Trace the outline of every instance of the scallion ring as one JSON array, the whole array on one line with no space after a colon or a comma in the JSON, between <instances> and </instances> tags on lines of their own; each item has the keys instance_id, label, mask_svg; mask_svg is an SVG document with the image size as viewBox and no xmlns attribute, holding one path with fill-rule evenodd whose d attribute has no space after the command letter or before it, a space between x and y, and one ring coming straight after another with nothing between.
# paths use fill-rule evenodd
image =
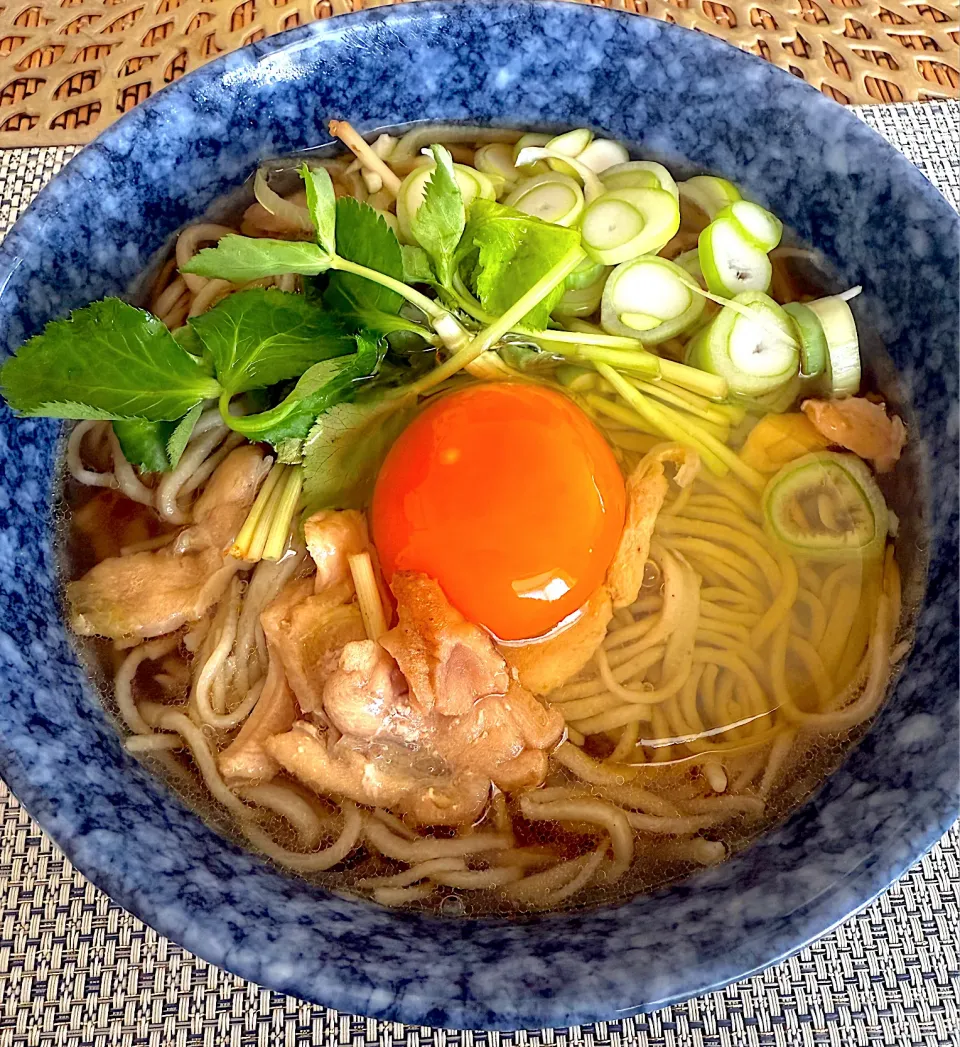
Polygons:
<instances>
[{"instance_id":1,"label":"scallion ring","mask_svg":"<svg viewBox=\"0 0 960 1047\"><path fill-rule=\"evenodd\" d=\"M706 299L692 290L694 278L671 261L655 256L644 256L617 266L607 280L601 304L601 322L604 330L612 334L636 337L647 345L658 344L683 332L698 320L704 309Z\"/></svg>"},{"instance_id":2,"label":"scallion ring","mask_svg":"<svg viewBox=\"0 0 960 1047\"><path fill-rule=\"evenodd\" d=\"M798 374L799 352L791 319L775 301L763 293L753 291L740 294L732 300L738 308L726 307L692 339L687 348L686 360L688 364L726 378L731 394L755 397L776 390Z\"/></svg>"},{"instance_id":3,"label":"scallion ring","mask_svg":"<svg viewBox=\"0 0 960 1047\"><path fill-rule=\"evenodd\" d=\"M668 170L661 164L651 161L629 161L604 170L601 175L601 181L608 190L627 188L659 188L670 193L674 198L679 200L679 192L677 184Z\"/></svg>"},{"instance_id":4,"label":"scallion ring","mask_svg":"<svg viewBox=\"0 0 960 1047\"><path fill-rule=\"evenodd\" d=\"M729 217L715 219L700 233L698 248L700 265L709 290L715 294L730 298L744 291L765 291L769 288L772 277L772 266L766 251L756 245L754 241L746 236L738 222Z\"/></svg>"},{"instance_id":5,"label":"scallion ring","mask_svg":"<svg viewBox=\"0 0 960 1047\"><path fill-rule=\"evenodd\" d=\"M677 184L681 199L694 205L706 214L711 220L726 206L743 198L737 187L725 179L713 176L702 175L691 178Z\"/></svg>"},{"instance_id":6,"label":"scallion ring","mask_svg":"<svg viewBox=\"0 0 960 1047\"><path fill-rule=\"evenodd\" d=\"M581 222L582 247L594 261L607 265L613 265L659 251L677 232L680 220L678 202L665 190L653 188L640 189L624 189L611 191L589 205L584 212Z\"/></svg>"},{"instance_id":7,"label":"scallion ring","mask_svg":"<svg viewBox=\"0 0 960 1047\"><path fill-rule=\"evenodd\" d=\"M581 216L585 204L583 192L576 180L566 175L548 171L520 183L505 200L506 204L522 212L551 223L566 227L572 227Z\"/></svg>"},{"instance_id":8,"label":"scallion ring","mask_svg":"<svg viewBox=\"0 0 960 1047\"><path fill-rule=\"evenodd\" d=\"M823 328L815 312L807 306L797 302L784 304L783 309L790 317L794 323L800 343L800 373L803 378L816 378L825 371L827 360L827 343Z\"/></svg>"},{"instance_id":9,"label":"scallion ring","mask_svg":"<svg viewBox=\"0 0 960 1047\"><path fill-rule=\"evenodd\" d=\"M827 355L823 382L826 392L834 398L855 395L859 390L861 378L861 364L857 328L851 309L844 297L838 295L823 298L806 303L808 308L814 312L822 327L826 341Z\"/></svg>"}]
</instances>

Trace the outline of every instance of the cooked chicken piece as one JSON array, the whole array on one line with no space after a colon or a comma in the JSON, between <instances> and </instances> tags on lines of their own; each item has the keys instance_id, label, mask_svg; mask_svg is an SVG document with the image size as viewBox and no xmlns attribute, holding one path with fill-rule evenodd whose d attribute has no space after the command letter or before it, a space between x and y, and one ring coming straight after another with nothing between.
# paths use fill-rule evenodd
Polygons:
<instances>
[{"instance_id":1,"label":"cooked chicken piece","mask_svg":"<svg viewBox=\"0 0 960 1047\"><path fill-rule=\"evenodd\" d=\"M518 646L501 646L500 650L509 665L516 673L520 684L533 694L546 695L575 675L590 661L604 637L613 612L610 596L605 587L600 587L588 600L577 619L564 629L544 640Z\"/></svg>"},{"instance_id":2,"label":"cooked chicken piece","mask_svg":"<svg viewBox=\"0 0 960 1047\"><path fill-rule=\"evenodd\" d=\"M367 750L359 750L341 742L330 747L326 733L300 721L288 733L275 736L266 742L267 751L288 771L313 790L323 795L346 796L360 803L385 807L401 815L407 815L422 825L469 825L479 817L489 795L489 779L473 774L448 775L415 766L415 754L401 745L383 744Z\"/></svg>"},{"instance_id":3,"label":"cooked chicken piece","mask_svg":"<svg viewBox=\"0 0 960 1047\"><path fill-rule=\"evenodd\" d=\"M469 711L476 700L487 695L506 693L509 683L504 660L497 652L489 635L478 626L465 620L450 604L436 581L416 572L396 572L390 584L398 604L399 625L379 639L382 646L393 655L408 682L412 694L425 712L436 710L443 715L458 715Z\"/></svg>"},{"instance_id":4,"label":"cooked chicken piece","mask_svg":"<svg viewBox=\"0 0 960 1047\"><path fill-rule=\"evenodd\" d=\"M143 552L102 560L82 578L67 585L71 625L79 635L99 635L116 639L153 637L172 632L184 624L200 619L220 598L241 563L224 555L224 549L232 541L253 501L263 472L263 455L257 447L246 446L233 451L219 466L194 509L194 524L180 532L171 545L152 552Z\"/></svg>"},{"instance_id":5,"label":"cooked chicken piece","mask_svg":"<svg viewBox=\"0 0 960 1047\"><path fill-rule=\"evenodd\" d=\"M348 556L359 554L369 547L369 539L366 521L362 513L354 510L339 511L321 511L310 516L304 525L304 534L308 550L316 565L315 591L318 592L351 579Z\"/></svg>"},{"instance_id":6,"label":"cooked chicken piece","mask_svg":"<svg viewBox=\"0 0 960 1047\"><path fill-rule=\"evenodd\" d=\"M359 606L353 601L353 586L347 580L319 593L313 593L313 578L301 578L289 582L276 599L265 608L260 619L267 640L280 659L295 695L303 712L318 712L322 710L324 685L338 667L341 653L347 643L364 639L366 635Z\"/></svg>"},{"instance_id":7,"label":"cooked chicken piece","mask_svg":"<svg viewBox=\"0 0 960 1047\"><path fill-rule=\"evenodd\" d=\"M889 417L884 406L860 397L852 397L840 400L805 400L802 405L802 410L819 432L832 443L847 449L864 459L872 461L877 472L882 473L889 471L899 459L907 438L905 426L898 416Z\"/></svg>"},{"instance_id":8,"label":"cooked chicken piece","mask_svg":"<svg viewBox=\"0 0 960 1047\"><path fill-rule=\"evenodd\" d=\"M279 764L265 751L264 744L269 737L290 730L298 715L297 705L287 681L278 657L271 651L267 678L256 705L232 743L218 756L218 766L223 777L230 785L240 782L267 782L279 771Z\"/></svg>"},{"instance_id":9,"label":"cooked chicken piece","mask_svg":"<svg viewBox=\"0 0 960 1047\"><path fill-rule=\"evenodd\" d=\"M469 713L456 717L441 717L435 740L437 750L451 766L465 768L490 777L500 788L508 790L539 785L546 773L546 750L553 748L562 736L564 720L558 711L544 707L514 680L507 695L490 695L476 702Z\"/></svg>"},{"instance_id":10,"label":"cooked chicken piece","mask_svg":"<svg viewBox=\"0 0 960 1047\"><path fill-rule=\"evenodd\" d=\"M144 541L160 535L163 529L158 521L147 515L142 505L133 501L117 489L101 489L73 513L71 546L75 546L78 557L89 563L96 563L107 558L120 555L122 547Z\"/></svg>"},{"instance_id":11,"label":"cooked chicken piece","mask_svg":"<svg viewBox=\"0 0 960 1047\"><path fill-rule=\"evenodd\" d=\"M178 553L210 548L226 553L241 528L261 482L268 471L262 451L255 445L244 445L232 451L216 469L192 509L193 526L184 529L175 539L174 548Z\"/></svg>"},{"instance_id":12,"label":"cooked chicken piece","mask_svg":"<svg viewBox=\"0 0 960 1047\"><path fill-rule=\"evenodd\" d=\"M526 749L514 758L498 765L493 781L504 793L535 788L542 784L546 778L548 770L548 753L537 749Z\"/></svg>"},{"instance_id":13,"label":"cooked chicken piece","mask_svg":"<svg viewBox=\"0 0 960 1047\"><path fill-rule=\"evenodd\" d=\"M526 746L533 749L552 750L560 740L564 729L564 720L559 711L554 708L545 706L531 693L516 681L512 681L508 693L500 701L506 713L516 726Z\"/></svg>"},{"instance_id":14,"label":"cooked chicken piece","mask_svg":"<svg viewBox=\"0 0 960 1047\"><path fill-rule=\"evenodd\" d=\"M113 639L150 638L173 632L186 623L198 620L220 599L240 565L237 561L225 565L223 556L214 549L177 556L165 548L155 552L142 552L104 560L79 580L66 586L71 626L79 635L108 637Z\"/></svg>"},{"instance_id":15,"label":"cooked chicken piece","mask_svg":"<svg viewBox=\"0 0 960 1047\"><path fill-rule=\"evenodd\" d=\"M699 458L694 451L679 444L662 444L648 452L626 480L627 509L624 528L617 551L608 571L605 583L614 609L630 606L636 599L642 584L645 565L648 558L650 542L657 517L669 488L669 482L664 470L664 462L672 462L677 466L674 481L681 488L688 486L694 479L699 468Z\"/></svg>"},{"instance_id":16,"label":"cooked chicken piece","mask_svg":"<svg viewBox=\"0 0 960 1047\"><path fill-rule=\"evenodd\" d=\"M380 739L395 739L414 746L426 737L427 728L420 710L413 708L408 699L407 683L393 658L374 640L347 643L341 654L338 671L329 677L323 690L323 708L329 721L344 734L365 741Z\"/></svg>"}]
</instances>

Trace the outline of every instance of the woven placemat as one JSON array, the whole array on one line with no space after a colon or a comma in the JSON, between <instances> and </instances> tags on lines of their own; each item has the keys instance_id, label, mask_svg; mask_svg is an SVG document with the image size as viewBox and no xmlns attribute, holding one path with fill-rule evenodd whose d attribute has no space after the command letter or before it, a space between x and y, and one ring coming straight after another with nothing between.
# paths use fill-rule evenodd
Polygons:
<instances>
[{"instance_id":1,"label":"woven placemat","mask_svg":"<svg viewBox=\"0 0 960 1047\"><path fill-rule=\"evenodd\" d=\"M0 5L0 146L85 144L121 114L163 86L214 57L287 28L350 11L391 4L395 0L5 0ZM707 0L581 0L646 15L719 36L796 74L842 103L895 102L957 97L960 86L958 0Z\"/></svg>"},{"instance_id":2,"label":"woven placemat","mask_svg":"<svg viewBox=\"0 0 960 1047\"><path fill-rule=\"evenodd\" d=\"M77 872L0 783L0 1047L305 1047L319 1044L343 1047L645 1047L960 1047L960 824L921 861L865 911L793 959L725 989L646 1016L566 1030L495 1034L419 1029L342 1014L272 992L225 973L177 947L116 906ZM960 103L932 103L927 106L878 106L857 112L901 150L960 208ZM72 147L0 150L0 235L49 178L78 150Z\"/></svg>"}]
</instances>

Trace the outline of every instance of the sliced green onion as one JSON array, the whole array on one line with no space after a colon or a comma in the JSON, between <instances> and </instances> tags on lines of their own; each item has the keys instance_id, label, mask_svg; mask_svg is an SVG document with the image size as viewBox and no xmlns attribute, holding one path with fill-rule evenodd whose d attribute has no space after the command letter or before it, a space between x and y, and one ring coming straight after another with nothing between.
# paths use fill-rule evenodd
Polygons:
<instances>
[{"instance_id":1,"label":"sliced green onion","mask_svg":"<svg viewBox=\"0 0 960 1047\"><path fill-rule=\"evenodd\" d=\"M790 410L802 396L806 382L796 375L781 386L771 392L755 397L741 395L737 398L739 403L752 414L766 415L771 414L782 414Z\"/></svg>"},{"instance_id":2,"label":"sliced green onion","mask_svg":"<svg viewBox=\"0 0 960 1047\"><path fill-rule=\"evenodd\" d=\"M603 194L605 190L597 175L588 167L580 163L578 159L572 157L562 160L562 170L556 169L560 173L576 176L582 181L585 200L589 203ZM516 163L519 167L527 166L536 160L545 158L553 162L557 157L562 155L547 147L541 148L529 147L524 149L519 153Z\"/></svg>"},{"instance_id":3,"label":"sliced green onion","mask_svg":"<svg viewBox=\"0 0 960 1047\"><path fill-rule=\"evenodd\" d=\"M723 208L716 216L715 221L730 218L738 225L744 238L763 251L768 253L778 246L782 236L783 224L773 213L754 203L744 200L739 200Z\"/></svg>"},{"instance_id":4,"label":"sliced green onion","mask_svg":"<svg viewBox=\"0 0 960 1047\"><path fill-rule=\"evenodd\" d=\"M428 183L436 166L433 162L413 169L403 180L398 191L396 209L401 239L408 243L417 243L412 231L412 221L423 201ZM461 164L454 164L453 168L456 181L461 191L464 207L468 208L475 199L480 198L495 200L496 191L489 179L478 171Z\"/></svg>"},{"instance_id":5,"label":"sliced green onion","mask_svg":"<svg viewBox=\"0 0 960 1047\"><path fill-rule=\"evenodd\" d=\"M803 378L813 378L822 374L826 367L827 359L827 343L823 328L816 314L808 306L795 302L785 304L783 308L793 321L800 341L800 373Z\"/></svg>"},{"instance_id":6,"label":"sliced green onion","mask_svg":"<svg viewBox=\"0 0 960 1047\"><path fill-rule=\"evenodd\" d=\"M659 188L670 193L674 198L679 200L679 192L677 184L668 170L661 164L651 161L629 161L604 170L601 175L601 180L607 189L638 188Z\"/></svg>"},{"instance_id":7,"label":"sliced green onion","mask_svg":"<svg viewBox=\"0 0 960 1047\"><path fill-rule=\"evenodd\" d=\"M476 152L474 158L474 164L478 171L489 176L497 176L502 179L504 187L514 185L518 179L518 172L514 163L513 147L505 143L490 143L479 148Z\"/></svg>"},{"instance_id":8,"label":"sliced green onion","mask_svg":"<svg viewBox=\"0 0 960 1047\"><path fill-rule=\"evenodd\" d=\"M629 155L626 149L618 142L608 139L595 139L576 157L580 162L598 174L604 172L629 160Z\"/></svg>"},{"instance_id":9,"label":"sliced green onion","mask_svg":"<svg viewBox=\"0 0 960 1047\"><path fill-rule=\"evenodd\" d=\"M738 222L728 217L714 220L699 234L698 249L700 265L709 290L715 294L726 297L732 297L744 291L765 291L769 288L772 277L772 266L766 252L744 234Z\"/></svg>"},{"instance_id":10,"label":"sliced green onion","mask_svg":"<svg viewBox=\"0 0 960 1047\"><path fill-rule=\"evenodd\" d=\"M551 223L566 227L574 225L583 211L585 202L582 190L576 180L566 175L548 171L520 183L505 200L506 204L522 212Z\"/></svg>"},{"instance_id":11,"label":"sliced green onion","mask_svg":"<svg viewBox=\"0 0 960 1047\"><path fill-rule=\"evenodd\" d=\"M606 265L613 265L659 251L677 232L680 220L678 203L670 194L660 188L613 190L591 203L584 212L581 222L582 245L592 259Z\"/></svg>"},{"instance_id":12,"label":"sliced green onion","mask_svg":"<svg viewBox=\"0 0 960 1047\"><path fill-rule=\"evenodd\" d=\"M601 324L608 333L637 337L646 345L658 344L680 333L694 323L704 311L705 299L691 290L693 278L676 264L656 256L645 256L617 266L606 281L601 305Z\"/></svg>"},{"instance_id":13,"label":"sliced green onion","mask_svg":"<svg viewBox=\"0 0 960 1047\"><path fill-rule=\"evenodd\" d=\"M699 253L698 249L692 249L678 255L673 259L674 263L684 270L696 280L700 284L705 286L705 281L700 264Z\"/></svg>"},{"instance_id":14,"label":"sliced green onion","mask_svg":"<svg viewBox=\"0 0 960 1047\"><path fill-rule=\"evenodd\" d=\"M537 133L529 133L521 136L512 148L514 167L520 153L524 148L533 147L544 147L551 139L552 135ZM531 176L549 172L550 168L546 162L539 161L528 166L524 174Z\"/></svg>"},{"instance_id":15,"label":"sliced green onion","mask_svg":"<svg viewBox=\"0 0 960 1047\"><path fill-rule=\"evenodd\" d=\"M775 390L796 376L799 363L799 351L795 340L791 319L776 302L763 293L752 291L738 295L733 302L751 311L747 317L739 310L726 307L692 339L687 348L686 363L726 378L731 393L735 395L758 396Z\"/></svg>"},{"instance_id":16,"label":"sliced green onion","mask_svg":"<svg viewBox=\"0 0 960 1047\"><path fill-rule=\"evenodd\" d=\"M599 308L605 285L610 270L606 267L587 259L567 279L565 292L553 310L553 315L560 317L570 317L589 316Z\"/></svg>"},{"instance_id":17,"label":"sliced green onion","mask_svg":"<svg viewBox=\"0 0 960 1047\"><path fill-rule=\"evenodd\" d=\"M883 554L889 523L889 516L885 501L868 466L857 455L820 451L803 456L786 465L769 480L763 495L761 506L767 533L791 552L818 561L834 561L846 559L873 559Z\"/></svg>"},{"instance_id":18,"label":"sliced green onion","mask_svg":"<svg viewBox=\"0 0 960 1047\"><path fill-rule=\"evenodd\" d=\"M455 164L454 169L459 185L461 176L472 179L477 184L477 193L472 196L470 201L464 201L465 207L469 207L469 203L476 199L495 200L497 195L497 188L492 177L474 168L464 165ZM496 175L498 181L502 176Z\"/></svg>"},{"instance_id":19,"label":"sliced green onion","mask_svg":"<svg viewBox=\"0 0 960 1047\"><path fill-rule=\"evenodd\" d=\"M607 268L601 264L586 258L568 277L565 285L567 289L582 289L594 284L601 275L607 272Z\"/></svg>"},{"instance_id":20,"label":"sliced green onion","mask_svg":"<svg viewBox=\"0 0 960 1047\"><path fill-rule=\"evenodd\" d=\"M859 390L861 378L861 366L858 335L855 320L846 300L840 296L831 296L819 300L808 302L807 306L816 316L822 327L827 347L827 356L824 377L825 390L830 396L837 397L855 395Z\"/></svg>"},{"instance_id":21,"label":"sliced green onion","mask_svg":"<svg viewBox=\"0 0 960 1047\"><path fill-rule=\"evenodd\" d=\"M588 128L578 128L552 138L546 143L544 148L553 153L568 157L577 158L593 140L593 134ZM555 158L547 158L547 163L552 170L572 176L576 174L575 169L563 161ZM518 159L518 164L522 162Z\"/></svg>"},{"instance_id":22,"label":"sliced green onion","mask_svg":"<svg viewBox=\"0 0 960 1047\"><path fill-rule=\"evenodd\" d=\"M724 207L743 198L737 187L727 180L718 177L701 175L690 178L678 184L678 188L681 199L698 207L712 220Z\"/></svg>"}]
</instances>

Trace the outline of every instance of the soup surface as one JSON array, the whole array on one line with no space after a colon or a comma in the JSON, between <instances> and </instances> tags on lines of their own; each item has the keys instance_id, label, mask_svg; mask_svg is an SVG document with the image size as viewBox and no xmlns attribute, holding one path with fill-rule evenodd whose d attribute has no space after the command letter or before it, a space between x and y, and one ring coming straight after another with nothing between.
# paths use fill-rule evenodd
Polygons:
<instances>
[{"instance_id":1,"label":"soup surface","mask_svg":"<svg viewBox=\"0 0 960 1047\"><path fill-rule=\"evenodd\" d=\"M333 124L349 153L269 164L211 220L185 228L144 294L148 315L111 299L73 314L73 336L92 324L105 348L98 383L73 374L70 398L41 369L53 325L3 369L4 395L23 413L78 417L66 443L62 530L67 613L129 747L221 831L295 873L376 902L452 915L513 915L618 902L725 859L782 819L824 781L875 714L910 641L895 540L906 426L875 390L894 388L881 350L862 368L854 313L811 249L785 240L779 220L719 177L675 181L668 170L580 129L558 136L431 126L365 143L347 124ZM922 567L910 519L907 607L917 603Z\"/></svg>"}]
</instances>

